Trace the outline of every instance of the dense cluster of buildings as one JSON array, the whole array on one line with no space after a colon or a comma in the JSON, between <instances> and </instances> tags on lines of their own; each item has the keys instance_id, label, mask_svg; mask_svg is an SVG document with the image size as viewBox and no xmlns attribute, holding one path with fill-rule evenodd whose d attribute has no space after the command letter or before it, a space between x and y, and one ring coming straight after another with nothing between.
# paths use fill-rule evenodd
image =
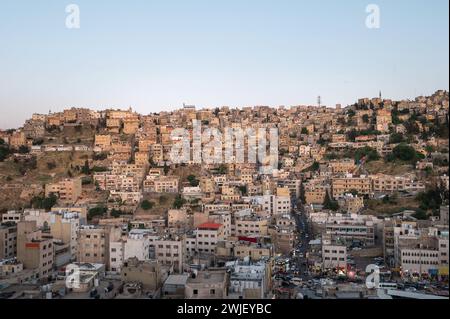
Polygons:
<instances>
[{"instance_id":1,"label":"dense cluster of buildings","mask_svg":"<svg viewBox=\"0 0 450 319\"><path fill-rule=\"evenodd\" d=\"M131 109L97 111L73 108L57 113L33 115L20 129L0 132L0 138L13 150L28 148L30 156L39 158L51 153L88 154L84 167L63 178L46 183L43 189L43 198L57 197L51 209L27 208L2 212L0 230L0 285L18 285L28 282L53 283L64 276L64 268L76 266L83 270L82 284L75 292L87 291L98 285L98 279L113 278L122 282L121 298L149 296L164 298L272 298L281 284L275 280L279 258L288 258L317 271L339 270L346 275L353 268L349 257L359 249L379 251L387 267L403 276L425 274L448 281L448 155L449 139L441 134L441 127L448 127L448 92L439 91L430 97L419 97L412 101L393 101L379 98L359 100L355 105L334 108L305 106L271 108L263 106L235 109L227 107L197 110L189 105L178 111L141 115ZM196 165L192 163L174 164L170 155L175 142L172 132L181 127L189 132L189 144L193 139L193 120L220 131L226 128L277 128L279 133L279 166L270 172L260 171L261 163L239 162ZM447 194L439 204L439 215L428 207L424 218L417 218L417 210L408 215L407 208L388 214L368 206L368 202L387 203L393 197L412 200L431 189ZM417 157L408 172L369 172L366 166L370 161L397 156L396 148L404 143L413 149ZM297 216L305 216L311 228L305 254L295 255L302 231ZM83 138L55 142L54 136L82 134ZM91 132L85 139L84 130Z\"/></svg>"}]
</instances>

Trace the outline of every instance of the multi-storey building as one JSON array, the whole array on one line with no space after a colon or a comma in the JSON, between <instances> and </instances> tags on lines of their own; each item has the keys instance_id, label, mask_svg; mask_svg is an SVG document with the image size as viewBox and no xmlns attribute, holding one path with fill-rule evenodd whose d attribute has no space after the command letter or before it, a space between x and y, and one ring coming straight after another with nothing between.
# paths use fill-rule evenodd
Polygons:
<instances>
[{"instance_id":1,"label":"multi-storey building","mask_svg":"<svg viewBox=\"0 0 450 319\"><path fill-rule=\"evenodd\" d=\"M357 176L353 176L352 174L348 174L343 177L332 177L332 192L333 198L337 199L343 196L347 193L351 193L351 192L355 191L361 196L372 196L372 186L371 179L365 175Z\"/></svg>"},{"instance_id":2,"label":"multi-storey building","mask_svg":"<svg viewBox=\"0 0 450 319\"><path fill-rule=\"evenodd\" d=\"M60 200L63 202L72 203L72 204L76 202L80 199L82 191L82 182L80 178L76 178L72 179L66 179L58 183L48 184L45 187L45 192L46 196L53 194L58 195Z\"/></svg>"},{"instance_id":3,"label":"multi-storey building","mask_svg":"<svg viewBox=\"0 0 450 319\"><path fill-rule=\"evenodd\" d=\"M0 259L9 259L15 257L17 252L17 225L13 222L4 223L0 224Z\"/></svg>"},{"instance_id":4,"label":"multi-storey building","mask_svg":"<svg viewBox=\"0 0 450 319\"><path fill-rule=\"evenodd\" d=\"M41 230L38 229L35 221L22 221L17 224L17 258L23 265L25 269L36 269L38 278L44 278L50 276L52 271L54 260L54 256L53 239L44 237Z\"/></svg>"}]
</instances>

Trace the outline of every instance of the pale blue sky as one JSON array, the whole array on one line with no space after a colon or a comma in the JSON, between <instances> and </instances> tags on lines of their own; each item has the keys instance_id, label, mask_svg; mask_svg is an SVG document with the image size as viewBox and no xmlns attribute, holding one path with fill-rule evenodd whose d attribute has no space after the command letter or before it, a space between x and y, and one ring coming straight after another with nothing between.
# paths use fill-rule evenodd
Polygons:
<instances>
[{"instance_id":1,"label":"pale blue sky","mask_svg":"<svg viewBox=\"0 0 450 319\"><path fill-rule=\"evenodd\" d=\"M110 107L132 107L143 113L179 108L184 102L202 107L231 106L316 104L317 95L322 95L323 103L329 105L353 103L357 98L377 96L380 89L387 98L401 99L449 88L449 33L448 0L317 0L313 1L295 0L141 0L116 1L110 0L0 0L0 128L16 127L34 112L55 111L74 106L102 109ZM66 4L77 3L81 11L81 30L65 29ZM366 6L371 3L379 4L381 11L381 29L366 29Z\"/></svg>"}]
</instances>

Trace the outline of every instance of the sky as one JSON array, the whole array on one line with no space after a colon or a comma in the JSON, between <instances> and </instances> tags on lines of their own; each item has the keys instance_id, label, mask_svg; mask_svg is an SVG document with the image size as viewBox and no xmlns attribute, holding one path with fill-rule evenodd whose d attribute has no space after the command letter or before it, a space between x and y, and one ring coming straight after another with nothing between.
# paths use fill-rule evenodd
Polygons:
<instances>
[{"instance_id":1,"label":"sky","mask_svg":"<svg viewBox=\"0 0 450 319\"><path fill-rule=\"evenodd\" d=\"M199 108L224 106L237 107L260 105L285 106L305 104L316 105L319 94L324 105L350 104L362 97L376 97L381 89L384 98L401 99L430 94L439 89L449 90L449 0L228 0L38 0L0 0L0 129L19 127L33 113L46 113L72 107L84 107L98 109L131 107L142 114L177 109L184 103L195 105ZM366 6L372 3L380 7L380 29L366 28ZM80 29L66 28L66 7L70 4L78 4L80 11Z\"/></svg>"}]
</instances>

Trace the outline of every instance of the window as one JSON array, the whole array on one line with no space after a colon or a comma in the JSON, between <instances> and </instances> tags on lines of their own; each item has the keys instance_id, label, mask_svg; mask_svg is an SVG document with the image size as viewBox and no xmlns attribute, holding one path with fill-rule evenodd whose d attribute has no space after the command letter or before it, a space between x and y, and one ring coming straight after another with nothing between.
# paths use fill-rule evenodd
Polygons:
<instances>
[{"instance_id":1,"label":"window","mask_svg":"<svg viewBox=\"0 0 450 319\"><path fill-rule=\"evenodd\" d=\"M193 292L194 295L198 295L198 290L196 289L194 289Z\"/></svg>"}]
</instances>

